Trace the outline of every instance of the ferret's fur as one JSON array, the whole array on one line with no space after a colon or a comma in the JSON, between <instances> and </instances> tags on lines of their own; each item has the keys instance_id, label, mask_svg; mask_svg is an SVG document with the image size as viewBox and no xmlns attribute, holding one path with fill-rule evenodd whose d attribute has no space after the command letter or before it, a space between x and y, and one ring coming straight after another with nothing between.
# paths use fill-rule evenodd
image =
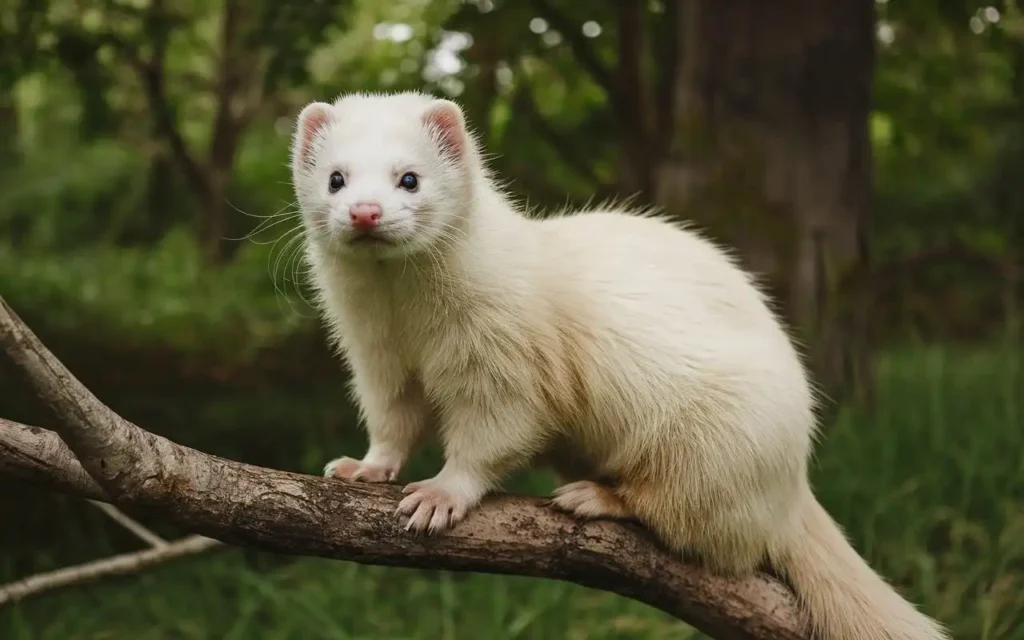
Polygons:
<instances>
[{"instance_id":1,"label":"ferret's fur","mask_svg":"<svg viewBox=\"0 0 1024 640\"><path fill-rule=\"evenodd\" d=\"M418 93L345 95L333 103L311 103L299 114L292 150L293 181L307 228L307 257L331 332L352 371L354 389L369 433L369 447L363 459L341 458L328 464L325 474L367 481L391 481L423 437L438 435L447 461L436 477L408 485L401 507L411 530L441 531L461 519L509 470L532 461L551 465L567 483L555 492L554 504L583 517L637 518L674 549L696 551L715 571L748 574L766 560L792 583L818 636L826 640L934 640L948 637L942 627L904 600L860 558L808 487L807 462L816 428L813 393L796 350L757 286L725 251L688 229L650 215L618 210L594 210L540 220L524 216L495 185L457 104ZM380 243L356 241L347 211L356 201L381 204ZM343 174L346 185L334 194L327 187L334 171ZM416 191L398 185L405 171L419 177Z\"/></svg>"}]
</instances>

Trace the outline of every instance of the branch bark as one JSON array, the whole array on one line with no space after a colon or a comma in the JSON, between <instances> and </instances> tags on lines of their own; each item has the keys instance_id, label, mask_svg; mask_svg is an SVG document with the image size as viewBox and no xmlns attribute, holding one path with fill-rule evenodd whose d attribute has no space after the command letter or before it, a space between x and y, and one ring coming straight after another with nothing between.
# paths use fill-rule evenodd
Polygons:
<instances>
[{"instance_id":1,"label":"branch bark","mask_svg":"<svg viewBox=\"0 0 1024 640\"><path fill-rule=\"evenodd\" d=\"M0 476L16 477L63 492L83 497L149 545L149 548L26 577L0 586L0 606L55 590L113 577L136 573L146 568L210 550L222 546L220 541L200 535L191 535L169 543L110 504L106 493L87 473L61 439L53 432L16 423L0 418Z\"/></svg>"},{"instance_id":2,"label":"branch bark","mask_svg":"<svg viewBox=\"0 0 1024 640\"><path fill-rule=\"evenodd\" d=\"M402 494L398 486L353 483L257 467L212 456L174 443L131 424L100 402L55 358L0 297L0 343L56 417L59 438L46 430L0 421L0 471L41 482L59 490L110 502L161 517L196 533L226 542L287 554L318 556L368 564L519 575L559 579L620 594L654 606L719 639L806 638L794 598L782 584L764 574L742 579L721 577L682 561L662 548L642 527L612 522L580 522L548 508L543 499L494 494L453 530L433 538L409 536L393 514Z\"/></svg>"}]
</instances>

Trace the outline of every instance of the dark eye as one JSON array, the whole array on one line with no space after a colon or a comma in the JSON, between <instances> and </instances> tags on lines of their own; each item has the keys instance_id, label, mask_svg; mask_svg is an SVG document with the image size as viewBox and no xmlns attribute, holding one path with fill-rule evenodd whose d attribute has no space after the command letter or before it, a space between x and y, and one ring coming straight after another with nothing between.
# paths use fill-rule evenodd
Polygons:
<instances>
[{"instance_id":1,"label":"dark eye","mask_svg":"<svg viewBox=\"0 0 1024 640\"><path fill-rule=\"evenodd\" d=\"M340 190L345 184L344 178L340 172L334 172L330 175L329 182L329 189L332 194Z\"/></svg>"},{"instance_id":2,"label":"dark eye","mask_svg":"<svg viewBox=\"0 0 1024 640\"><path fill-rule=\"evenodd\" d=\"M408 191L415 191L418 186L418 178L414 173L408 172L401 177L399 184L400 187Z\"/></svg>"}]
</instances>

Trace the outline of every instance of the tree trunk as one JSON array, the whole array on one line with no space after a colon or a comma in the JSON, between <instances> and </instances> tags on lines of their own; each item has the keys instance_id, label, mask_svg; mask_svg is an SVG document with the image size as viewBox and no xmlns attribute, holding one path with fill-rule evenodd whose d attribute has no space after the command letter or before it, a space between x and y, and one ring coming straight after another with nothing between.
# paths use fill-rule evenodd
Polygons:
<instances>
[{"instance_id":1,"label":"tree trunk","mask_svg":"<svg viewBox=\"0 0 1024 640\"><path fill-rule=\"evenodd\" d=\"M874 60L874 2L859 0L833 0L827 3L798 0L765 3L754 0L690 0L672 14L681 45L671 92L671 145L654 170L654 199L669 211L697 221L718 240L737 249L746 266L758 273L778 299L801 344L809 351L809 362L823 391L833 400L854 393L870 392L870 355L860 294L839 296L838 283L842 275L867 260L867 236L873 185L869 128Z\"/></svg>"},{"instance_id":2,"label":"tree trunk","mask_svg":"<svg viewBox=\"0 0 1024 640\"><path fill-rule=\"evenodd\" d=\"M241 6L237 0L226 0L221 18L219 56L215 86L216 110L214 118L212 138L207 166L209 190L203 203L203 218L200 225L200 245L207 263L213 266L222 263L230 256L224 244L230 210L227 199L239 142L240 130L236 105L243 83L243 77L248 66L241 61Z\"/></svg>"},{"instance_id":3,"label":"tree trunk","mask_svg":"<svg viewBox=\"0 0 1024 640\"><path fill-rule=\"evenodd\" d=\"M0 93L0 172L12 169L19 164L20 160L19 137L20 136L17 107L15 102L12 88L5 87Z\"/></svg>"},{"instance_id":4,"label":"tree trunk","mask_svg":"<svg viewBox=\"0 0 1024 640\"><path fill-rule=\"evenodd\" d=\"M652 151L657 148L649 132L652 118L651 92L646 61L648 35L644 19L646 11L644 3L633 0L618 0L615 4L619 61L614 78L615 90L612 99L621 120L622 148L618 169L619 187L627 196L649 200L653 187L653 172Z\"/></svg>"}]
</instances>

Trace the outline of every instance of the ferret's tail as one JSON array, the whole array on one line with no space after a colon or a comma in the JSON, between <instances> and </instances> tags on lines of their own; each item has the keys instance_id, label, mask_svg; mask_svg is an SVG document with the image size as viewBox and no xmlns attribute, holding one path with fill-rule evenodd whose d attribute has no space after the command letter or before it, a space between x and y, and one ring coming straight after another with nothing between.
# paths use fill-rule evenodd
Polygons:
<instances>
[{"instance_id":1,"label":"ferret's tail","mask_svg":"<svg viewBox=\"0 0 1024 640\"><path fill-rule=\"evenodd\" d=\"M923 614L905 600L866 563L851 546L838 526L809 490L805 493L796 536L791 536L784 547L776 549L769 555L776 569L788 578L809 616L815 637L824 640L949 640L950 637L942 625Z\"/></svg>"}]
</instances>

